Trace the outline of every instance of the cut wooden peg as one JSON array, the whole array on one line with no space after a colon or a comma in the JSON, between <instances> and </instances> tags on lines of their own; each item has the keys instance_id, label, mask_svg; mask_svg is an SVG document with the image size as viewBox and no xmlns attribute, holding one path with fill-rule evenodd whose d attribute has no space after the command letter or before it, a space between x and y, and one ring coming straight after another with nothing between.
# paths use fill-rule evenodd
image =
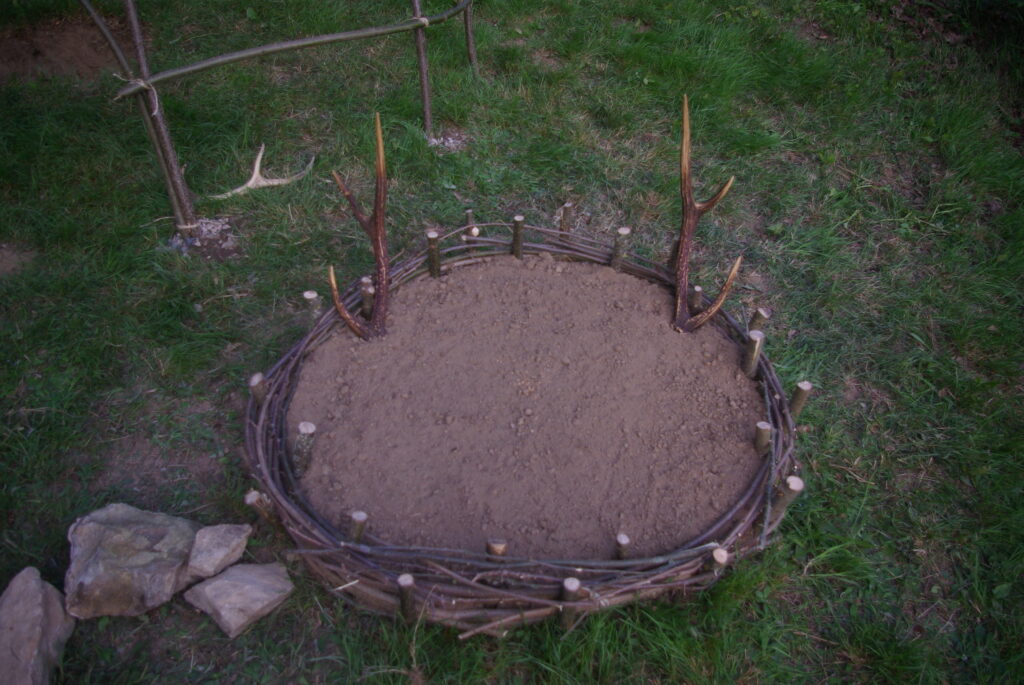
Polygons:
<instances>
[{"instance_id":1,"label":"cut wooden peg","mask_svg":"<svg viewBox=\"0 0 1024 685\"><path fill-rule=\"evenodd\" d=\"M582 585L579 579L572 577L568 577L563 580L561 597L562 601L569 602L574 602L579 600L582 594ZM569 607L563 606L561 614L561 625L564 629L568 630L575 624L578 613L575 609Z\"/></svg>"},{"instance_id":2,"label":"cut wooden peg","mask_svg":"<svg viewBox=\"0 0 1024 685\"><path fill-rule=\"evenodd\" d=\"M486 547L488 558L493 561L505 556L507 552L508 544L506 540L498 538L487 540Z\"/></svg>"},{"instance_id":3,"label":"cut wooden peg","mask_svg":"<svg viewBox=\"0 0 1024 685\"><path fill-rule=\"evenodd\" d=\"M751 317L748 326L748 331L762 330L771 317L770 313L765 308L757 308Z\"/></svg>"},{"instance_id":4,"label":"cut wooden peg","mask_svg":"<svg viewBox=\"0 0 1024 685\"><path fill-rule=\"evenodd\" d=\"M441 263L439 243L439 235L437 231L429 229L426 233L428 248L428 267L431 277L438 278L441 276Z\"/></svg>"},{"instance_id":5,"label":"cut wooden peg","mask_svg":"<svg viewBox=\"0 0 1024 685\"><path fill-rule=\"evenodd\" d=\"M617 229L610 265L615 270L621 270L622 262L624 255L626 251L626 247L631 231L630 227L623 226Z\"/></svg>"},{"instance_id":6,"label":"cut wooden peg","mask_svg":"<svg viewBox=\"0 0 1024 685\"><path fill-rule=\"evenodd\" d=\"M368 320L372 319L375 297L375 287L374 289L372 278L368 276L364 276L360 280L361 304L363 317Z\"/></svg>"},{"instance_id":7,"label":"cut wooden peg","mask_svg":"<svg viewBox=\"0 0 1024 685\"><path fill-rule=\"evenodd\" d=\"M517 215L513 217L512 253L516 259L523 259L523 234L525 218L521 215Z\"/></svg>"},{"instance_id":8,"label":"cut wooden peg","mask_svg":"<svg viewBox=\"0 0 1024 685\"><path fill-rule=\"evenodd\" d=\"M621 532L616 535L616 558L620 560L627 559L629 552L629 548L631 544L631 540L628 534Z\"/></svg>"},{"instance_id":9,"label":"cut wooden peg","mask_svg":"<svg viewBox=\"0 0 1024 685\"><path fill-rule=\"evenodd\" d=\"M314 290L308 290L303 292L303 297L311 317L314 322L319 318L322 308L322 297Z\"/></svg>"},{"instance_id":10,"label":"cut wooden peg","mask_svg":"<svg viewBox=\"0 0 1024 685\"><path fill-rule=\"evenodd\" d=\"M268 522L273 523L273 506L270 497L264 493L254 489L248 491L244 497L244 503L256 511L260 518Z\"/></svg>"},{"instance_id":11,"label":"cut wooden peg","mask_svg":"<svg viewBox=\"0 0 1024 685\"><path fill-rule=\"evenodd\" d=\"M248 384L251 393L256 401L258 407L262 405L266 399L268 389L264 375L258 372L250 377Z\"/></svg>"},{"instance_id":12,"label":"cut wooden peg","mask_svg":"<svg viewBox=\"0 0 1024 685\"><path fill-rule=\"evenodd\" d=\"M565 233L572 233L574 228L575 221L574 212L574 204L571 202L566 202L561 206L560 228L559 230Z\"/></svg>"},{"instance_id":13,"label":"cut wooden peg","mask_svg":"<svg viewBox=\"0 0 1024 685\"><path fill-rule=\"evenodd\" d=\"M771 444L772 425L769 422L761 421L756 424L755 447L756 451L759 457L768 451Z\"/></svg>"},{"instance_id":14,"label":"cut wooden peg","mask_svg":"<svg viewBox=\"0 0 1024 685\"><path fill-rule=\"evenodd\" d=\"M406 622L413 623L416 621L416 611L414 595L415 580L412 574L405 573L398 576L397 583L399 587L401 615Z\"/></svg>"},{"instance_id":15,"label":"cut wooden peg","mask_svg":"<svg viewBox=\"0 0 1024 685\"><path fill-rule=\"evenodd\" d=\"M315 439L316 427L314 423L306 421L298 423L298 431L295 442L294 460L293 461L297 477L306 472L311 460L313 443Z\"/></svg>"},{"instance_id":16,"label":"cut wooden peg","mask_svg":"<svg viewBox=\"0 0 1024 685\"><path fill-rule=\"evenodd\" d=\"M743 371L748 377L753 378L757 377L758 367L758 363L760 358L765 336L764 332L755 330L748 333L748 338L744 353L742 367Z\"/></svg>"},{"instance_id":17,"label":"cut wooden peg","mask_svg":"<svg viewBox=\"0 0 1024 685\"><path fill-rule=\"evenodd\" d=\"M703 291L702 287L694 284L688 298L688 305L690 312L697 313L703 309Z\"/></svg>"},{"instance_id":18,"label":"cut wooden peg","mask_svg":"<svg viewBox=\"0 0 1024 685\"><path fill-rule=\"evenodd\" d=\"M727 549L723 547L718 547L713 550L712 555L716 571L721 571L727 566L731 559L731 556Z\"/></svg>"},{"instance_id":19,"label":"cut wooden peg","mask_svg":"<svg viewBox=\"0 0 1024 685\"><path fill-rule=\"evenodd\" d=\"M479 234L479 229L476 225L474 214L474 210L468 207L465 211L465 224L464 237L477 237Z\"/></svg>"},{"instance_id":20,"label":"cut wooden peg","mask_svg":"<svg viewBox=\"0 0 1024 685\"><path fill-rule=\"evenodd\" d=\"M808 381L804 380L797 383L790 401L790 414L795 421L804 408L814 386Z\"/></svg>"},{"instance_id":21,"label":"cut wooden peg","mask_svg":"<svg viewBox=\"0 0 1024 685\"><path fill-rule=\"evenodd\" d=\"M366 512L357 510L350 513L350 530L349 535L353 542L358 543L360 542L365 532L368 520L368 515Z\"/></svg>"},{"instance_id":22,"label":"cut wooden peg","mask_svg":"<svg viewBox=\"0 0 1024 685\"><path fill-rule=\"evenodd\" d=\"M789 505L803 492L805 485L803 479L795 475L791 475L786 478L784 487L781 490L775 497L772 503L771 514L771 521L768 527L773 528L779 523L784 516Z\"/></svg>"}]
</instances>

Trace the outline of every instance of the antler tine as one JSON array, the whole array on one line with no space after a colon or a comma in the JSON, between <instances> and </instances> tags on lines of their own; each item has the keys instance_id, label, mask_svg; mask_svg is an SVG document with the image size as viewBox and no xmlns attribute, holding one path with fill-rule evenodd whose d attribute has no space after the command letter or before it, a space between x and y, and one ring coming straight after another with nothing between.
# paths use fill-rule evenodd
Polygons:
<instances>
[{"instance_id":1,"label":"antler tine","mask_svg":"<svg viewBox=\"0 0 1024 685\"><path fill-rule=\"evenodd\" d=\"M695 330L711 319L722 307L731 289L738 272L743 259L742 255L736 258L724 284L721 290L709 308L687 320L683 326L683 330L689 332Z\"/></svg>"},{"instance_id":2,"label":"antler tine","mask_svg":"<svg viewBox=\"0 0 1024 685\"><path fill-rule=\"evenodd\" d=\"M262 162L265 151L265 144L261 144L255 160L250 178L242 185L230 191L220 194L210 195L210 199L222 199L246 193L250 190L260 188L284 185L297 181L306 176L311 170L316 156L311 158L305 167L295 174L282 178L267 178L262 175Z\"/></svg>"},{"instance_id":3,"label":"antler tine","mask_svg":"<svg viewBox=\"0 0 1024 685\"><path fill-rule=\"evenodd\" d=\"M340 297L333 266L328 266L328 278L334 306L339 315L342 319L357 336L364 339L368 337L368 329L352 315L342 301Z\"/></svg>"},{"instance_id":4,"label":"antler tine","mask_svg":"<svg viewBox=\"0 0 1024 685\"><path fill-rule=\"evenodd\" d=\"M332 175L337 186L349 204L354 217L368 235L372 235L372 225L370 221L363 212L358 202L337 171L332 171Z\"/></svg>"},{"instance_id":5,"label":"antler tine","mask_svg":"<svg viewBox=\"0 0 1024 685\"><path fill-rule=\"evenodd\" d=\"M373 230L370 235L375 259L375 276L377 295L373 312L371 316L371 327L375 334L383 334L387 310L389 290L388 285L388 256L385 219L387 192L387 182L383 139L380 115L375 113L376 172L374 206L372 218Z\"/></svg>"}]
</instances>

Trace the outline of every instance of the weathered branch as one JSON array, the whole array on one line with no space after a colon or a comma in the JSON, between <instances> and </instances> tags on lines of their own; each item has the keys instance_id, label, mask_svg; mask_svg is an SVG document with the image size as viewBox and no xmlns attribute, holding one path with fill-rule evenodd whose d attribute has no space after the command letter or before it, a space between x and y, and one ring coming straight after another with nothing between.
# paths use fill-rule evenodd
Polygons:
<instances>
[{"instance_id":1,"label":"weathered branch","mask_svg":"<svg viewBox=\"0 0 1024 685\"><path fill-rule=\"evenodd\" d=\"M375 273L374 277L375 297L373 311L368 324L362 324L350 313L341 300L332 267L328 273L335 307L342 319L359 337L367 339L385 334L389 294L388 253L385 220L387 192L386 170L381 123L379 113L375 117L375 137L376 149L374 206L370 217L366 216L358 201L337 172L332 172L335 182L350 206L353 216L370 238L375 261Z\"/></svg>"},{"instance_id":2,"label":"weathered branch","mask_svg":"<svg viewBox=\"0 0 1024 685\"><path fill-rule=\"evenodd\" d=\"M739 260L734 264L733 271L712 307L702 314L699 322L686 326L692 315L687 306L687 293L689 286L689 259L695 230L701 216L711 210L724 198L731 188L736 177L731 177L709 200L702 202L696 201L693 194L691 167L691 148L688 97L684 95L682 117L682 137L680 151L680 192L682 203L682 217L675 269L676 293L673 324L676 329L692 331L711 318L720 306L719 298L723 303L739 265Z\"/></svg>"}]
</instances>

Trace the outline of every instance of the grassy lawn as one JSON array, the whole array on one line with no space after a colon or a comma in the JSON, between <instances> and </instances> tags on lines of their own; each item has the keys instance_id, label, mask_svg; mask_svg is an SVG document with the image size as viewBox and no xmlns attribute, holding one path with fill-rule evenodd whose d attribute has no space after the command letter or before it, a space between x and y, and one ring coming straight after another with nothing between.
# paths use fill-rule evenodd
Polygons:
<instances>
[{"instance_id":1,"label":"grassy lawn","mask_svg":"<svg viewBox=\"0 0 1024 685\"><path fill-rule=\"evenodd\" d=\"M1024 120L1020 6L967 3L951 16L929 3L714 0L707 2L479 0L475 9L480 78L468 68L459 20L428 30L436 128L467 140L462 150L441 154L422 137L413 38L405 34L262 58L168 84L159 91L201 216L232 216L242 246L238 257L219 263L166 249L173 231L164 187L133 103L111 100L122 83L108 71L97 79L56 77L0 83L0 242L34 257L0 282L0 585L29 564L60 588L67 563L66 530L74 518L114 500L210 523L248 521L241 421L247 376L272 364L309 325L300 293L310 287L326 294L325 267L334 263L345 283L368 271L370 248L329 179L334 168L365 198L372 193L372 114L382 113L391 182L388 231L393 250L418 246L426 226L457 226L467 205L482 222L520 214L547 225L562 202L575 202L584 232L608 238L619 225L633 226L637 252L667 260L680 220L677 177L679 101L691 96L698 196L735 174L734 191L698 228L694 281L714 291L735 254L746 256L729 311L773 310L766 349L787 386L807 377L819 389L803 416L798 449L809 491L792 509L776 545L697 598L608 611L567 635L551 624L462 643L446 628L404 626L349 610L305 573L281 532L259 527L248 556L286 562L299 587L287 604L233 642L180 599L144 617L80 622L66 649L60 683L597 682L1019 682L1024 679L1024 352ZM395 22L408 12L405 2L195 2L154 0L140 3L155 71L273 40ZM268 175L286 176L317 154L312 174L298 183L219 201L205 197L241 184L261 142ZM84 13L64 0L19 0L0 12L2 24L15 28ZM100 2L106 16L119 15L119 2ZM428 13L450 5L427 0Z\"/></svg>"}]
</instances>

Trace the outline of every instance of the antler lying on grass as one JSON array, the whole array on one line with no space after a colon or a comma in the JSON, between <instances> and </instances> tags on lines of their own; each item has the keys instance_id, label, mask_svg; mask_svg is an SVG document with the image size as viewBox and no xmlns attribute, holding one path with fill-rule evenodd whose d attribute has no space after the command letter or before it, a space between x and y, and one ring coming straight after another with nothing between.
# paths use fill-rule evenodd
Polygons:
<instances>
[{"instance_id":1,"label":"antler lying on grass","mask_svg":"<svg viewBox=\"0 0 1024 685\"><path fill-rule=\"evenodd\" d=\"M376 171L374 205L372 214L367 218L358 202L337 172L332 172L335 182L349 204L353 215L370 238L376 266L374 275L375 299L372 314L369 321L364 323L356 318L342 302L336 281L333 266L329 267L328 274L334 305L338 313L355 334L366 340L386 333L385 325L388 302L388 256L385 227L385 215L387 184L381 123L379 113L375 117L376 161Z\"/></svg>"},{"instance_id":2,"label":"antler lying on grass","mask_svg":"<svg viewBox=\"0 0 1024 685\"><path fill-rule=\"evenodd\" d=\"M262 175L261 170L262 159L265 151L265 145L261 144L255 160L252 175L246 183L228 192L209 196L213 199L223 199L245 193L252 189L290 184L302 178L309 173L315 160L315 156L308 162L305 168L293 175L283 178L267 178Z\"/></svg>"},{"instance_id":3,"label":"antler lying on grass","mask_svg":"<svg viewBox=\"0 0 1024 685\"><path fill-rule=\"evenodd\" d=\"M689 268L689 257L692 247L693 236L699 219L725 197L735 180L734 176L729 179L710 200L699 202L694 199L690 163L691 147L688 99L684 94L682 118L682 136L680 158L680 191L683 207L683 216L681 225L676 264L676 294L673 326L678 330L691 331L695 330L713 317L722 306L737 274L743 256L737 258L719 294L708 309L692 317L687 306L687 299Z\"/></svg>"}]
</instances>

